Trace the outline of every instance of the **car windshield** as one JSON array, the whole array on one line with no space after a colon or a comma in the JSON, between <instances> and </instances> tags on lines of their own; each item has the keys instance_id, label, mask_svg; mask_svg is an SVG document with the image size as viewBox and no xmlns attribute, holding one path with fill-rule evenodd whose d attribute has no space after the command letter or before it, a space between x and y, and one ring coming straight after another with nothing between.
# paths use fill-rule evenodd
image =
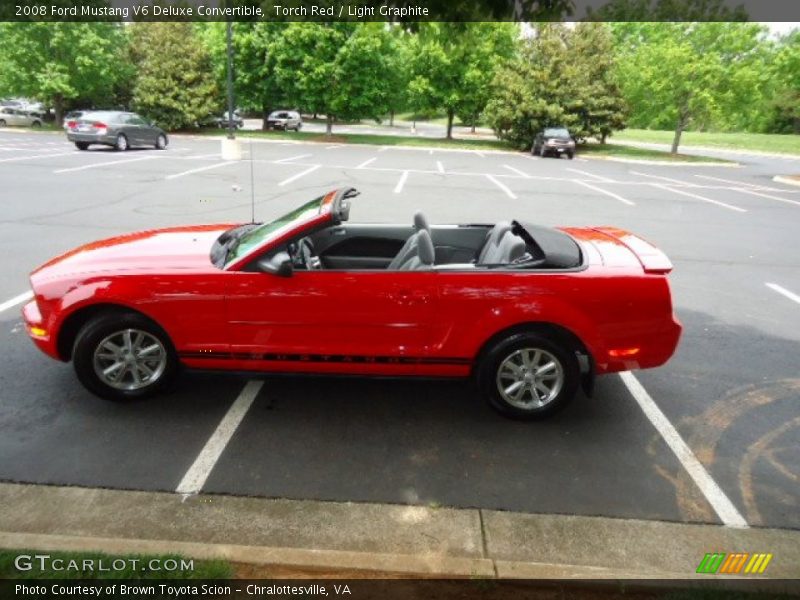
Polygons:
<instances>
[{"instance_id":1,"label":"car windshield","mask_svg":"<svg viewBox=\"0 0 800 600\"><path fill-rule=\"evenodd\" d=\"M564 128L549 128L544 130L544 137L566 138L570 137L569 131Z\"/></svg>"},{"instance_id":2,"label":"car windshield","mask_svg":"<svg viewBox=\"0 0 800 600\"><path fill-rule=\"evenodd\" d=\"M261 225L246 232L232 243L228 250L227 255L226 265L243 256L266 241L273 234L280 231L281 233L301 222L319 214L322 197L319 197L282 216L275 220Z\"/></svg>"}]
</instances>

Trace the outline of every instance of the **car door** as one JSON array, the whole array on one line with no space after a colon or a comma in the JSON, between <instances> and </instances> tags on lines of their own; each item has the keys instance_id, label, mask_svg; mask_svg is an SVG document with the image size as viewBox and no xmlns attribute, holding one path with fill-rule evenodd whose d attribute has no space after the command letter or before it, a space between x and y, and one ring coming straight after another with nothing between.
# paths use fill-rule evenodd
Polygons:
<instances>
[{"instance_id":1,"label":"car door","mask_svg":"<svg viewBox=\"0 0 800 600\"><path fill-rule=\"evenodd\" d=\"M289 371L391 374L414 373L428 358L435 312L437 274L432 271L336 270L297 271L287 277L261 272L232 272L227 286L226 305L231 341L231 350L242 368Z\"/></svg>"},{"instance_id":2,"label":"car door","mask_svg":"<svg viewBox=\"0 0 800 600\"><path fill-rule=\"evenodd\" d=\"M153 143L149 138L148 133L148 126L145 120L141 117L135 114L127 114L124 118L124 123L125 131L131 145L149 145Z\"/></svg>"}]
</instances>

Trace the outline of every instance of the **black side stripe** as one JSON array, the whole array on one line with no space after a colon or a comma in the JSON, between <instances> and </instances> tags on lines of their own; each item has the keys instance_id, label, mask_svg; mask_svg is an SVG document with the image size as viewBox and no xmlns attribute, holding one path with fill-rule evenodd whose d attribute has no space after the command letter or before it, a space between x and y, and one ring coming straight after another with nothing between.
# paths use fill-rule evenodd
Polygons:
<instances>
[{"instance_id":1,"label":"black side stripe","mask_svg":"<svg viewBox=\"0 0 800 600\"><path fill-rule=\"evenodd\" d=\"M306 354L258 353L239 353L208 351L179 352L180 358L193 359L238 360L269 361L319 363L388 364L434 364L467 365L472 363L471 359L463 358L435 357L410 357L340 355Z\"/></svg>"}]
</instances>

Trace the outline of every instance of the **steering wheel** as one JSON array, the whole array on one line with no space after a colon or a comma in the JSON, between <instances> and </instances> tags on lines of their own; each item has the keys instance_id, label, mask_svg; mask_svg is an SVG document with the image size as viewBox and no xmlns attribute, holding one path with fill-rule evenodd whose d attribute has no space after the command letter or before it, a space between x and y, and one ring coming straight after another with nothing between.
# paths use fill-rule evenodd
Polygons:
<instances>
[{"instance_id":1,"label":"steering wheel","mask_svg":"<svg viewBox=\"0 0 800 600\"><path fill-rule=\"evenodd\" d=\"M299 241L299 254L303 264L307 270L318 270L323 267L319 258L315 253L313 244L309 238L305 237Z\"/></svg>"}]
</instances>

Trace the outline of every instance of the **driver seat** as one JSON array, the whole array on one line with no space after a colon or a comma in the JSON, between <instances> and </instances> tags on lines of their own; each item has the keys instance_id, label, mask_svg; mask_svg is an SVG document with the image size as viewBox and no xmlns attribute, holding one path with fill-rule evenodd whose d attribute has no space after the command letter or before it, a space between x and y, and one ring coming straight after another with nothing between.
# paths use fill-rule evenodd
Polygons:
<instances>
[{"instance_id":1,"label":"driver seat","mask_svg":"<svg viewBox=\"0 0 800 600\"><path fill-rule=\"evenodd\" d=\"M416 246L418 242L418 233L425 230L430 236L430 227L428 222L424 215L419 211L414 214L414 226L416 233L412 234L407 240L404 245L387 267L387 270L399 270L408 260L416 255Z\"/></svg>"},{"instance_id":2,"label":"driver seat","mask_svg":"<svg viewBox=\"0 0 800 600\"><path fill-rule=\"evenodd\" d=\"M411 270L423 270L431 268L434 264L435 256L435 249L431 237L427 230L423 229L415 234L416 240L414 247L414 254L398 268L402 271Z\"/></svg>"}]
</instances>

